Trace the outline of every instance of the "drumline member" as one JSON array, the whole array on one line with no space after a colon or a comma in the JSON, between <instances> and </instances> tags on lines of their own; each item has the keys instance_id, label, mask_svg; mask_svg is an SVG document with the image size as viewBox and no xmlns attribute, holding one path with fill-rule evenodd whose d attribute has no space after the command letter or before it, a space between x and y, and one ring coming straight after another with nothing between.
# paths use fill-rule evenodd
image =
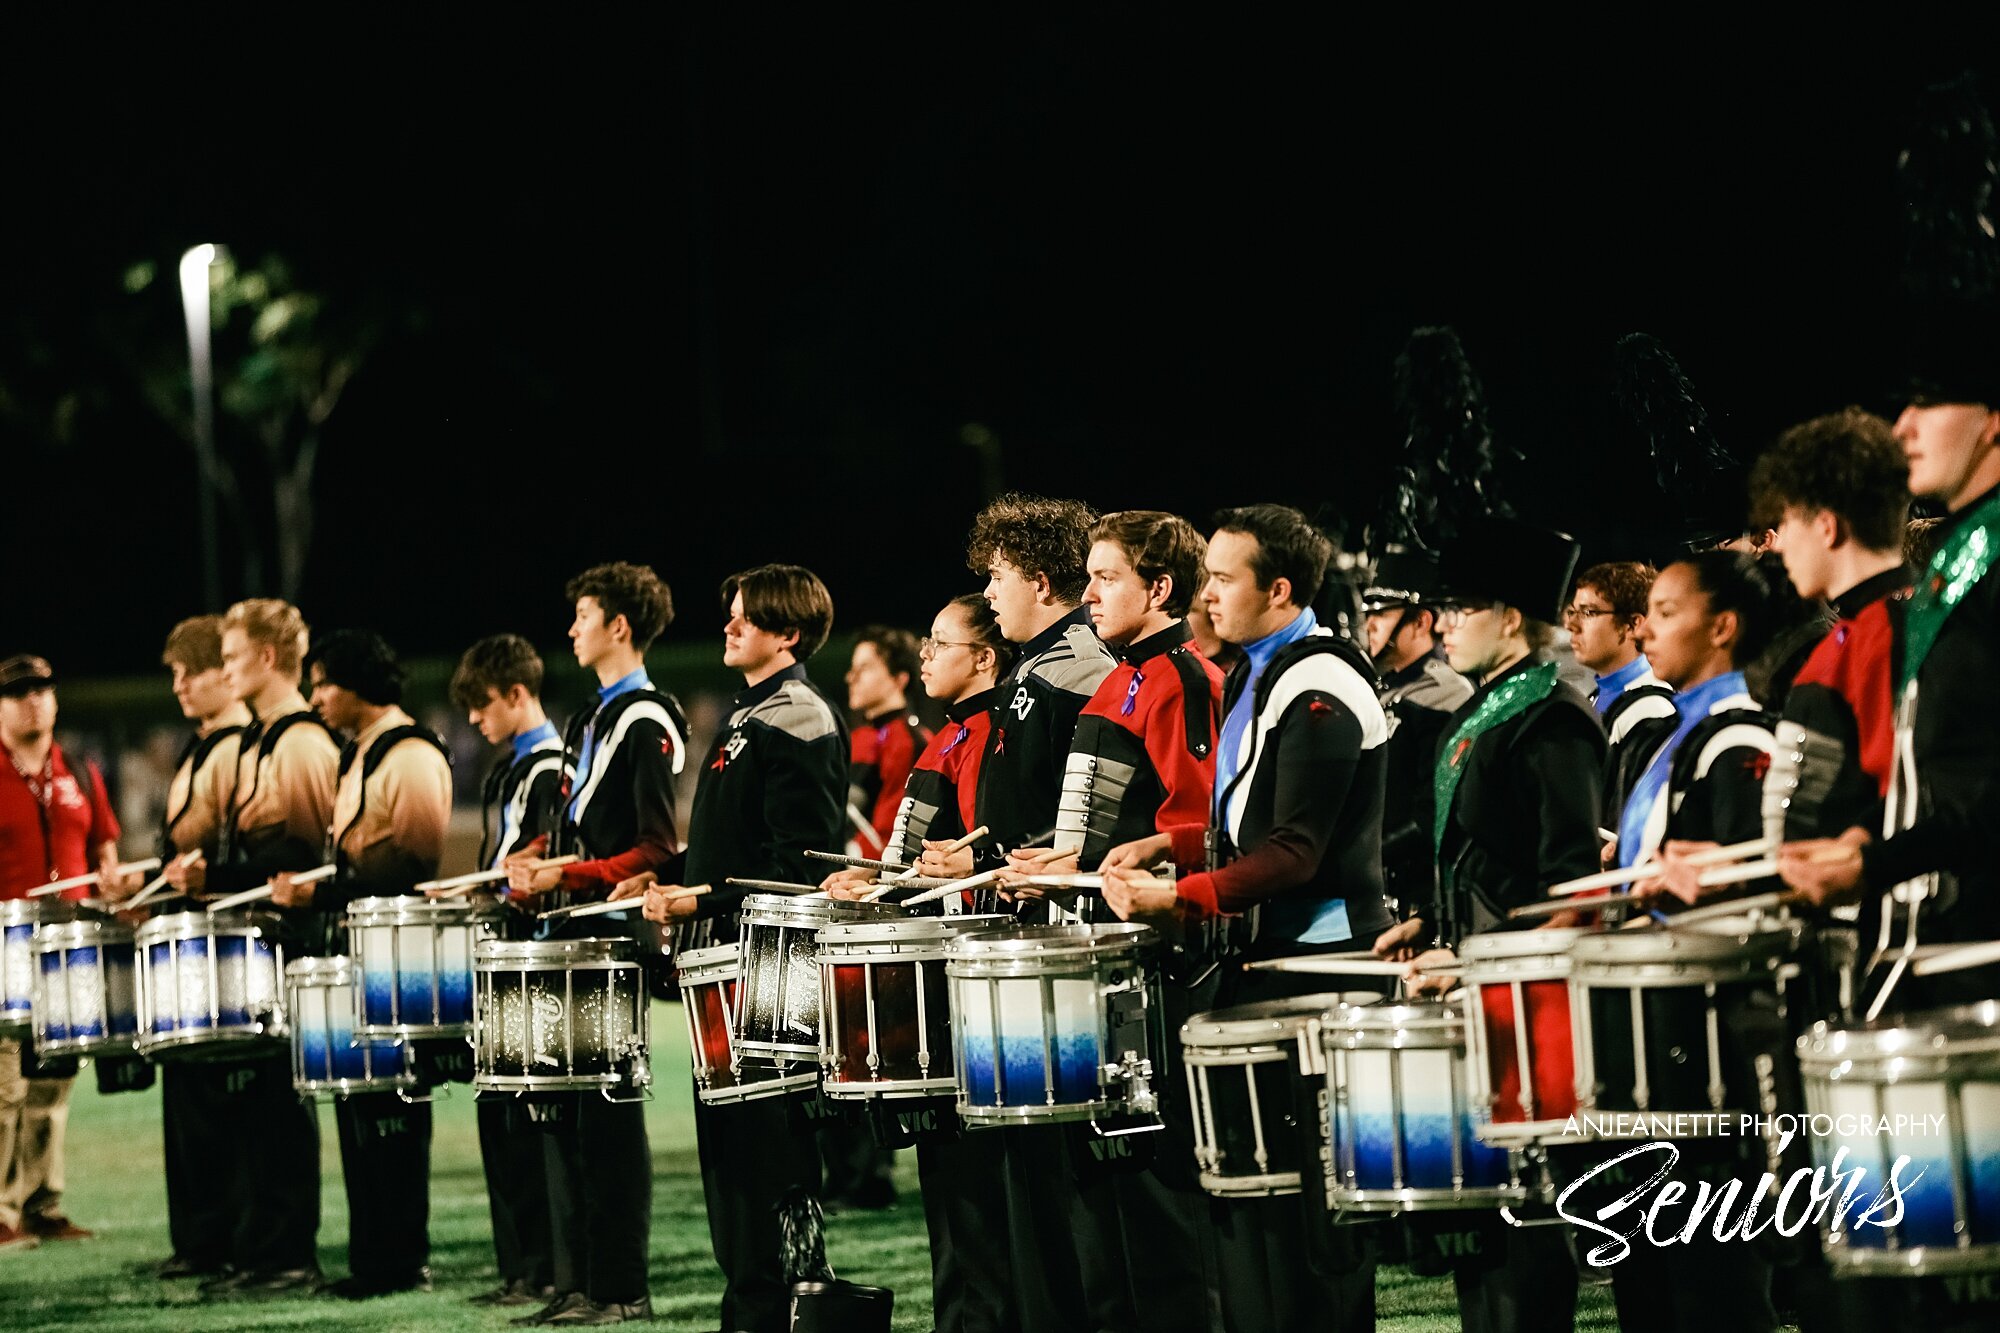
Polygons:
<instances>
[{"instance_id":1,"label":"drumline member","mask_svg":"<svg viewBox=\"0 0 2000 1333\"><path fill-rule=\"evenodd\" d=\"M1602 721L1607 735L1605 807L1608 814L1621 809L1635 773L1628 770L1655 746L1663 729L1670 730L1676 717L1670 690L1659 678L1640 649L1649 592L1657 573L1651 566L1637 562L1609 562L1591 566L1578 576L1562 618L1578 661L1597 676L1589 700Z\"/></svg>"},{"instance_id":2,"label":"drumline member","mask_svg":"<svg viewBox=\"0 0 2000 1333\"><path fill-rule=\"evenodd\" d=\"M1390 723L1382 843L1385 890L1398 907L1430 896L1428 883L1434 871L1430 847L1432 788L1430 778L1441 727L1472 693L1472 685L1445 663L1436 631L1437 555L1431 551L1392 546L1380 558L1362 596L1368 652L1381 681L1377 696Z\"/></svg>"},{"instance_id":3,"label":"drumline member","mask_svg":"<svg viewBox=\"0 0 2000 1333\"><path fill-rule=\"evenodd\" d=\"M673 620L671 591L650 567L621 562L589 568L566 586L575 614L569 632L576 658L599 682L597 702L569 719L564 742L573 767L561 824L546 847L536 838L508 858L510 892L534 895L561 891L580 900L607 898L620 882L667 865L679 850L673 785L686 763L687 722L676 699L655 687L644 665L644 652ZM609 1101L595 1092L532 1095L524 1108L542 1132L552 1236L554 1297L543 1309L512 1321L520 1325L597 1325L652 1318L648 1278L651 1208L651 1156L642 1103ZM585 937L645 929L635 921L602 916L565 925L559 933ZM573 850L588 859L564 867L532 868L544 850L555 855Z\"/></svg>"},{"instance_id":4,"label":"drumline member","mask_svg":"<svg viewBox=\"0 0 2000 1333\"><path fill-rule=\"evenodd\" d=\"M1438 864L1435 896L1375 942L1378 955L1406 958L1432 934L1446 947L1417 957L1418 964L1444 958L1467 935L1500 927L1509 909L1542 898L1548 885L1597 870L1604 736L1589 702L1558 680L1558 665L1542 656L1556 634L1550 621L1570 585L1578 547L1568 536L1503 517L1476 517L1462 522L1459 536L1441 554L1440 618L1449 663L1476 681L1474 696L1446 723L1436 765L1437 805L1433 835ZM1562 1231L1554 1226L1510 1227L1492 1214L1439 1213L1411 1222L1410 1230L1452 1268L1463 1324L1474 1333L1572 1328L1577 1278Z\"/></svg>"},{"instance_id":5,"label":"drumline member","mask_svg":"<svg viewBox=\"0 0 2000 1333\"><path fill-rule=\"evenodd\" d=\"M1295 508L1267 504L1222 511L1206 548L1203 598L1217 633L1245 653L1226 683L1212 811L1200 821L1116 849L1105 859L1106 898L1119 915L1170 930L1226 914L1243 920L1241 953L1253 960L1317 952L1345 940L1375 940L1389 925L1379 848L1390 730L1366 653L1319 624L1311 606L1332 555L1332 544ZM1375 1319L1373 1239L1358 1228L1334 1227L1329 1254L1313 1255L1301 1198L1214 1200L1212 1205L1222 1325L1229 1330L1370 1329ZM1323 979L1227 967L1214 999L1220 1008L1325 990ZM1172 890L1143 886L1132 875L1169 851L1183 873Z\"/></svg>"},{"instance_id":6,"label":"drumline member","mask_svg":"<svg viewBox=\"0 0 2000 1333\"><path fill-rule=\"evenodd\" d=\"M222 619L222 669L230 690L250 711L253 721L238 739L239 755L213 858L202 848L168 863L164 870L170 886L188 893L226 894L256 887L281 872L319 866L331 821L340 747L297 689L308 629L298 610L280 599L253 599L234 604ZM318 1121L312 1107L296 1096L288 1051L192 1069L203 1090L202 1117L234 1127L220 1182L234 1222L226 1272L202 1285L209 1296L259 1296L309 1290L321 1282L316 1255L320 1194ZM283 926L292 947L304 936L289 919Z\"/></svg>"},{"instance_id":7,"label":"drumline member","mask_svg":"<svg viewBox=\"0 0 2000 1333\"><path fill-rule=\"evenodd\" d=\"M313 706L329 729L352 737L341 754L328 846L337 873L319 884L295 884L287 871L274 876L272 902L279 907L311 912L320 917L321 940L344 950L341 912L357 899L401 895L437 873L452 802L450 763L443 741L401 709L402 670L391 647L374 632L341 629L316 641L305 659ZM326 1285L328 1295L362 1300L401 1291L429 1289L428 1198L432 1113L429 1101L410 1101L393 1091L339 1096L334 1107L349 1214L349 1276Z\"/></svg>"},{"instance_id":8,"label":"drumline member","mask_svg":"<svg viewBox=\"0 0 2000 1333\"><path fill-rule=\"evenodd\" d=\"M501 634L483 638L465 651L450 682L449 694L488 743L502 749L482 785L480 869L500 869L508 857L554 832L560 820L568 771L562 738L547 717L540 696L545 666L533 646L519 635ZM542 1142L521 1099L494 1097L475 1101L479 1137L500 1287L470 1298L472 1304L501 1307L548 1303L555 1297L550 1209ZM503 938L526 939L531 923L524 912L512 911L502 919Z\"/></svg>"},{"instance_id":9,"label":"drumline member","mask_svg":"<svg viewBox=\"0 0 2000 1333\"><path fill-rule=\"evenodd\" d=\"M22 898L33 886L97 871L109 877L118 863L119 825L109 803L102 774L91 760L67 756L53 738L57 710L54 673L45 660L25 653L0 661L0 739L10 763L0 778L0 899ZM39 1071L29 1042L0 1036L0 1248L32 1248L42 1240L84 1239L94 1234L62 1215L66 1123L76 1070L73 1062ZM72 900L91 896L87 887L62 892Z\"/></svg>"},{"instance_id":10,"label":"drumline member","mask_svg":"<svg viewBox=\"0 0 2000 1333\"><path fill-rule=\"evenodd\" d=\"M976 518L967 543L967 567L989 577L984 593L1005 639L1019 646L1017 659L1000 682L976 777L974 824L990 831L969 851L947 853L948 839L926 839L920 864L925 874L955 876L1004 867L1006 852L1047 843L1055 834L1064 767L1080 713L1116 662L1095 634L1080 600L1088 580L1089 533L1097 515L1082 503L1009 492L988 504ZM1006 1224L987 1226L986 1251L1010 1276L1012 1292L1000 1326L1029 1331L1083 1327L1090 1318L1071 1234L1078 1204L1065 1133L1061 1126L1024 1125L967 1136L964 1155L988 1154L986 1169L999 1171L1005 1181Z\"/></svg>"},{"instance_id":11,"label":"drumline member","mask_svg":"<svg viewBox=\"0 0 2000 1333\"><path fill-rule=\"evenodd\" d=\"M240 740L252 720L249 710L230 689L222 668L222 616L188 617L176 625L165 642L161 660L171 671L173 692L183 714L197 725L180 752L164 804L158 847L163 863L190 852L214 853L231 799L240 756ZM207 1188L209 1164L230 1156L234 1126L203 1113L200 1067L187 1062L166 1060L160 1067L162 1126L171 1255L152 1270L158 1278L208 1277L220 1272L227 1258L231 1217L219 1192ZM140 886L135 876L124 883L104 885L107 897L126 898Z\"/></svg>"},{"instance_id":12,"label":"drumline member","mask_svg":"<svg viewBox=\"0 0 2000 1333\"><path fill-rule=\"evenodd\" d=\"M726 886L729 877L810 883L815 863L804 853L841 844L845 820L848 737L839 712L809 679L803 663L824 644L834 618L831 595L816 575L802 567L774 563L734 574L721 585L721 602L726 615L724 659L745 681L698 776L685 858L664 872L642 874L617 887L619 897L644 893L644 914L659 924L677 924L677 947L703 947L735 938L743 890ZM806 1091L713 1108L696 1099L694 1114L712 1247L726 1283L721 1306L721 1327L753 1333L781 1333L789 1327L789 1291L782 1268L780 1203L804 1203L818 1194L821 1162L815 1137L797 1125L815 1091ZM673 898L674 891L687 882L711 887L708 896Z\"/></svg>"},{"instance_id":13,"label":"drumline member","mask_svg":"<svg viewBox=\"0 0 2000 1333\"><path fill-rule=\"evenodd\" d=\"M1222 674L1193 648L1185 614L1202 581L1203 537L1186 520L1164 512L1138 510L1104 515L1092 529L1083 602L1099 638L1119 659L1080 714L1068 754L1053 846L1069 856L1044 862L1026 850L1009 857L1016 872L1096 870L1112 848L1153 837L1156 861L1168 855L1168 830L1205 822L1213 790ZM1079 1176L1077 1243L1087 1301L1098 1328L1166 1330L1209 1327L1207 1204L1193 1167L1194 1130L1176 1042L1157 1054L1152 1082L1165 1131L1128 1138L1129 1156L1107 1170L1099 1145L1108 1142L1092 1125L1071 1130L1070 1151ZM1175 939L1162 968L1163 1030L1172 1035L1192 1015L1212 1007L1219 968L1211 949L1212 929ZM1021 886L1015 896L1033 896L1041 891ZM1013 887L1019 878L1011 871L1000 883Z\"/></svg>"}]
</instances>

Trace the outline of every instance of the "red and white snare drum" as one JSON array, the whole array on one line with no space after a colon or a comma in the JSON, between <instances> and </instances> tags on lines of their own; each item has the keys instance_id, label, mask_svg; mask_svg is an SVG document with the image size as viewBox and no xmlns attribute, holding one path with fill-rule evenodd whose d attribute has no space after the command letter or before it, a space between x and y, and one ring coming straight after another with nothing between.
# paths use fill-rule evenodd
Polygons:
<instances>
[{"instance_id":1,"label":"red and white snare drum","mask_svg":"<svg viewBox=\"0 0 2000 1333\"><path fill-rule=\"evenodd\" d=\"M957 915L834 925L820 929L817 939L822 986L821 1062L823 1094L834 1099L901 1098L955 1094L956 1086L948 987L944 966L947 944L959 936L1012 927L1013 917Z\"/></svg>"},{"instance_id":2,"label":"red and white snare drum","mask_svg":"<svg viewBox=\"0 0 2000 1333\"><path fill-rule=\"evenodd\" d=\"M1561 1139L1566 1123L1578 1108L1576 1033L1571 1004L1571 947L1589 931L1576 928L1553 928L1472 935L1460 947L1461 981L1468 992L1466 1039L1477 1137L1498 1147L1517 1147Z\"/></svg>"},{"instance_id":3,"label":"red and white snare drum","mask_svg":"<svg viewBox=\"0 0 2000 1333\"><path fill-rule=\"evenodd\" d=\"M818 1077L812 1070L782 1074L774 1066L741 1064L737 1059L733 1031L739 987L739 946L732 944L682 952L677 955L678 984L688 1025L693 1072L699 1097L706 1104L732 1104L811 1088Z\"/></svg>"}]
</instances>

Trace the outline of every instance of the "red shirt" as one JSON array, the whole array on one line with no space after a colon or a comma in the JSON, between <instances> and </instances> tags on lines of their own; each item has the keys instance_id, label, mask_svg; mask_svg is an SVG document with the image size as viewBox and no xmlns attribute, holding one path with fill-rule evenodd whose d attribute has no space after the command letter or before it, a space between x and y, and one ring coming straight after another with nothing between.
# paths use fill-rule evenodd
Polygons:
<instances>
[{"instance_id":1,"label":"red shirt","mask_svg":"<svg viewBox=\"0 0 2000 1333\"><path fill-rule=\"evenodd\" d=\"M876 849L888 846L908 780L924 744L932 738L913 716L906 716L899 710L868 721L854 729L851 735L850 789L862 814L867 817L875 833L875 844L865 852L874 856Z\"/></svg>"},{"instance_id":2,"label":"red shirt","mask_svg":"<svg viewBox=\"0 0 2000 1333\"><path fill-rule=\"evenodd\" d=\"M87 782L80 784L60 746L52 746L49 769L54 780L45 812L27 781L12 762L0 766L0 900L23 898L30 888L55 880L86 874L94 870L96 848L121 836L119 826L108 801L101 773L86 760ZM91 888L81 887L63 892L64 898L81 899L92 896ZM39 787L44 774L31 774Z\"/></svg>"}]
</instances>

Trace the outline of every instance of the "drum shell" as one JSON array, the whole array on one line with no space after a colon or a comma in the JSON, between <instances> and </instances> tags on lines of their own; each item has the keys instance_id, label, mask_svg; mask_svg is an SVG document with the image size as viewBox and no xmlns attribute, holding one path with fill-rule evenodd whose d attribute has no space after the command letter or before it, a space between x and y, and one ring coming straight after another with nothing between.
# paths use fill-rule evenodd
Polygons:
<instances>
[{"instance_id":1,"label":"drum shell","mask_svg":"<svg viewBox=\"0 0 2000 1333\"><path fill-rule=\"evenodd\" d=\"M708 1105L728 1105L810 1089L818 1079L813 1071L785 1074L770 1065L742 1064L736 1057L733 1030L739 986L739 947L734 944L681 952L677 957L678 985L688 1029L697 1096Z\"/></svg>"},{"instance_id":2,"label":"drum shell","mask_svg":"<svg viewBox=\"0 0 2000 1333\"><path fill-rule=\"evenodd\" d=\"M1159 1011L1157 971L1150 956L1155 937L1144 926L1033 926L954 939L947 953L960 1119L970 1127L1094 1119L1125 1108L1132 1068L1151 1057L1151 1029Z\"/></svg>"},{"instance_id":3,"label":"drum shell","mask_svg":"<svg viewBox=\"0 0 2000 1333\"><path fill-rule=\"evenodd\" d=\"M44 898L20 898L0 901L0 1034L24 1034L30 1029L37 972L32 942L41 924L74 921L80 914L72 903Z\"/></svg>"},{"instance_id":4,"label":"drum shell","mask_svg":"<svg viewBox=\"0 0 2000 1333\"><path fill-rule=\"evenodd\" d=\"M1011 917L963 915L848 924L823 928L817 938L822 987L822 1041L820 1060L823 1095L836 1100L924 1097L955 1093L956 1085L945 956L950 940L963 935L1012 927Z\"/></svg>"},{"instance_id":5,"label":"drum shell","mask_svg":"<svg viewBox=\"0 0 2000 1333\"><path fill-rule=\"evenodd\" d=\"M1463 941L1461 979L1467 995L1466 1012L1480 1016L1466 1028L1468 1086L1473 1100L1476 1134L1493 1146L1512 1147L1559 1141L1578 1107L1576 1037L1570 981L1572 948L1588 931L1564 928L1474 935Z\"/></svg>"},{"instance_id":6,"label":"drum shell","mask_svg":"<svg viewBox=\"0 0 2000 1333\"><path fill-rule=\"evenodd\" d=\"M354 1025L359 969L345 955L294 960L286 968L287 1006L290 1025L293 1082L295 1089L303 1095L343 1097L368 1092L406 1092L417 1083L407 1048L399 1039L357 1036Z\"/></svg>"},{"instance_id":7,"label":"drum shell","mask_svg":"<svg viewBox=\"0 0 2000 1333\"><path fill-rule=\"evenodd\" d=\"M439 899L404 895L358 899L348 907L346 919L350 953L360 977L356 992L356 1033L372 1037L443 1037L469 1035L472 1024L474 950L479 942L498 937L503 910L496 904L469 898Z\"/></svg>"},{"instance_id":8,"label":"drum shell","mask_svg":"<svg viewBox=\"0 0 2000 1333\"><path fill-rule=\"evenodd\" d=\"M817 931L828 926L902 919L909 915L893 905L753 893L744 899L741 915L740 986L734 1031L737 1059L742 1064L762 1063L788 1070L799 1063L817 1068L821 1046L821 984L817 951Z\"/></svg>"},{"instance_id":9,"label":"drum shell","mask_svg":"<svg viewBox=\"0 0 2000 1333\"><path fill-rule=\"evenodd\" d=\"M138 1052L154 1060L226 1060L256 1058L282 1048L287 1036L281 980L285 961L278 916L270 913L186 911L157 917L140 926L135 937L138 983Z\"/></svg>"},{"instance_id":10,"label":"drum shell","mask_svg":"<svg viewBox=\"0 0 2000 1333\"><path fill-rule=\"evenodd\" d=\"M1797 1043L1809 1114L1832 1117L1830 1134L1810 1137L1815 1164L1831 1175L1837 1154L1857 1202L1839 1229L1822 1230L1827 1263L1839 1276L1920 1277L2000 1270L2000 1002L1989 1002L1914 1014L1876 1025L1815 1024ZM1896 1211L1884 1206L1864 1225L1854 1225L1885 1186L1899 1155L1911 1158L1898 1177L1902 1216L1894 1226L1882 1226ZM1892 1121L1887 1133L1854 1123L1856 1117ZM1909 1117L1902 1123L1923 1128L1903 1133L1894 1118ZM1861 1132L1841 1134L1843 1123Z\"/></svg>"},{"instance_id":11,"label":"drum shell","mask_svg":"<svg viewBox=\"0 0 2000 1333\"><path fill-rule=\"evenodd\" d=\"M36 990L32 1018L37 1055L46 1057L118 1054L133 1051L138 1028L136 967L133 932L121 923L92 916L41 924L31 944Z\"/></svg>"},{"instance_id":12,"label":"drum shell","mask_svg":"<svg viewBox=\"0 0 2000 1333\"><path fill-rule=\"evenodd\" d=\"M475 946L474 1085L482 1093L634 1088L649 1087L649 1009L642 971L631 939L585 939L532 941L484 941Z\"/></svg>"}]
</instances>

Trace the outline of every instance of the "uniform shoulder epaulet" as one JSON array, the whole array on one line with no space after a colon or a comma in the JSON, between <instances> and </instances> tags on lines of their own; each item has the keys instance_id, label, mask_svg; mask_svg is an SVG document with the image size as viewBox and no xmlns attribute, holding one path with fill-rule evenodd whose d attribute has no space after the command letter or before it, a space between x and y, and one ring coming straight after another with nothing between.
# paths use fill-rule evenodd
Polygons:
<instances>
[{"instance_id":1,"label":"uniform shoulder epaulet","mask_svg":"<svg viewBox=\"0 0 2000 1333\"><path fill-rule=\"evenodd\" d=\"M1214 738L1219 734L1220 722L1205 662L1188 644L1179 644L1166 653L1180 680L1186 746L1189 753L1199 759L1206 759L1213 749Z\"/></svg>"},{"instance_id":2,"label":"uniform shoulder epaulet","mask_svg":"<svg viewBox=\"0 0 2000 1333\"><path fill-rule=\"evenodd\" d=\"M1088 626L1072 624L1057 643L1030 664L1027 673L1055 689L1089 697L1117 665L1116 659Z\"/></svg>"},{"instance_id":3,"label":"uniform shoulder epaulet","mask_svg":"<svg viewBox=\"0 0 2000 1333\"><path fill-rule=\"evenodd\" d=\"M812 743L839 732L839 722L827 700L804 682L794 679L785 681L776 691L753 707L745 719L784 733L803 743Z\"/></svg>"}]
</instances>

